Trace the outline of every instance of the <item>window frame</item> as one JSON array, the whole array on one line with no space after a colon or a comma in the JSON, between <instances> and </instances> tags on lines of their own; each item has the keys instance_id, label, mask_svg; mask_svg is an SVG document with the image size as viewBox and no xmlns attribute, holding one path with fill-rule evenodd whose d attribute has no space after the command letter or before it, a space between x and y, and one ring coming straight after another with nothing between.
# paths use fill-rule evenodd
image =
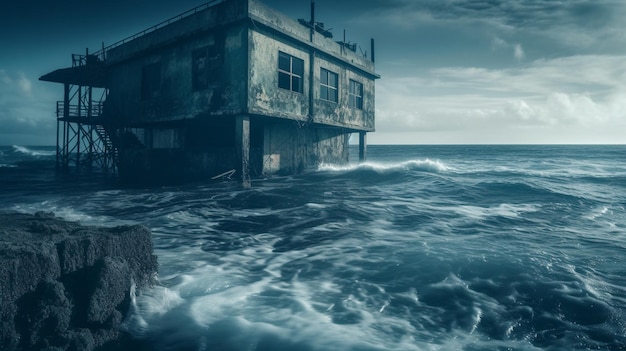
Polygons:
<instances>
[{"instance_id":1,"label":"window frame","mask_svg":"<svg viewBox=\"0 0 626 351\"><path fill-rule=\"evenodd\" d=\"M363 109L363 84L355 80L349 79L348 106L354 108L361 110Z\"/></svg>"},{"instance_id":2,"label":"window frame","mask_svg":"<svg viewBox=\"0 0 626 351\"><path fill-rule=\"evenodd\" d=\"M199 91L208 89L209 85L209 63L208 46L206 46L201 48L197 49L192 52L192 91Z\"/></svg>"},{"instance_id":3,"label":"window frame","mask_svg":"<svg viewBox=\"0 0 626 351\"><path fill-rule=\"evenodd\" d=\"M278 60L278 88L302 94L304 93L304 60L289 54L279 51ZM285 59L287 59L289 67L288 68L283 64ZM286 86L284 79L288 77L289 87Z\"/></svg>"},{"instance_id":4,"label":"window frame","mask_svg":"<svg viewBox=\"0 0 626 351\"><path fill-rule=\"evenodd\" d=\"M338 103L339 89L339 78L338 74L322 67L320 67L320 99L329 102ZM334 77L334 84L333 86L330 77ZM330 94L334 92L333 96Z\"/></svg>"},{"instance_id":5,"label":"window frame","mask_svg":"<svg viewBox=\"0 0 626 351\"><path fill-rule=\"evenodd\" d=\"M216 87L221 84L222 79L221 75L223 63L223 41L221 37L212 37L210 42L208 45L197 48L192 51L191 60L192 58L192 91L201 91Z\"/></svg>"}]
</instances>

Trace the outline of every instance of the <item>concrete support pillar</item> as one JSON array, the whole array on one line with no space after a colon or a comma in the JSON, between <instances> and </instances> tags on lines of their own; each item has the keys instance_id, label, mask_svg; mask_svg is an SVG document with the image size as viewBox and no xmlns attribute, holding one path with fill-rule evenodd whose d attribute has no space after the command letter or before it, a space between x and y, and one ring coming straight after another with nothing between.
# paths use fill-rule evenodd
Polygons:
<instances>
[{"instance_id":1,"label":"concrete support pillar","mask_svg":"<svg viewBox=\"0 0 626 351\"><path fill-rule=\"evenodd\" d=\"M365 132L359 132L359 161L363 163L366 159L367 155L367 150L366 139L367 133Z\"/></svg>"},{"instance_id":2,"label":"concrete support pillar","mask_svg":"<svg viewBox=\"0 0 626 351\"><path fill-rule=\"evenodd\" d=\"M250 117L247 115L238 115L236 118L235 128L237 160L237 170L243 186L247 188L250 187L250 176L249 172L250 154Z\"/></svg>"}]
</instances>

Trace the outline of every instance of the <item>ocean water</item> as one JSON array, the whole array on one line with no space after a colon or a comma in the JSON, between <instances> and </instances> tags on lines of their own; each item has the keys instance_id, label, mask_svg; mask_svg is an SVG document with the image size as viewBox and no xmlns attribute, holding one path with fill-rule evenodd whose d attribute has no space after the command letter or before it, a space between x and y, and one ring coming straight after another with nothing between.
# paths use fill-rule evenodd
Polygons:
<instances>
[{"instance_id":1,"label":"ocean water","mask_svg":"<svg viewBox=\"0 0 626 351\"><path fill-rule=\"evenodd\" d=\"M137 294L123 328L154 350L626 350L626 146L370 146L367 163L323 166L296 176L255 179L250 190L232 181L147 188L122 188L105 175L54 173L54 148L13 146L0 147L0 203L3 208L26 212L51 211L68 219L96 225L143 224L151 228L160 266L157 286Z\"/></svg>"}]
</instances>

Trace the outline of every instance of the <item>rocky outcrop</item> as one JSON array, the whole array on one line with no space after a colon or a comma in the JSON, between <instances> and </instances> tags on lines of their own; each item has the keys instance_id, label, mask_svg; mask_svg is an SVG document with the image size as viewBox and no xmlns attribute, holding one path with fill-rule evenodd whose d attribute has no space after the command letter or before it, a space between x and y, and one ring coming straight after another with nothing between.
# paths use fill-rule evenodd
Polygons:
<instances>
[{"instance_id":1,"label":"rocky outcrop","mask_svg":"<svg viewBox=\"0 0 626 351\"><path fill-rule=\"evenodd\" d=\"M5 212L0 213L0 350L102 350L119 348L123 335L119 327L129 307L135 289L146 287L152 283L157 269L156 257L153 253L150 229L142 226L123 226L107 228L89 227L57 218L51 213L38 213L34 215Z\"/></svg>"}]
</instances>

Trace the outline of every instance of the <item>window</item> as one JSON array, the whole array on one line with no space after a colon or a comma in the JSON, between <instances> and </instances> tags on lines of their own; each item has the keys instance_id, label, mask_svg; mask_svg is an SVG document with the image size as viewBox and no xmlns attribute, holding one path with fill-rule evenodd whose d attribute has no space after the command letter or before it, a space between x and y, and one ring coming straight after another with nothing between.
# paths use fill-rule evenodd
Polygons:
<instances>
[{"instance_id":1,"label":"window","mask_svg":"<svg viewBox=\"0 0 626 351\"><path fill-rule=\"evenodd\" d=\"M281 52L279 52L278 73L278 84L279 88L301 93L303 93L303 86L304 64L303 60Z\"/></svg>"},{"instance_id":2,"label":"window","mask_svg":"<svg viewBox=\"0 0 626 351\"><path fill-rule=\"evenodd\" d=\"M338 102L338 74L334 73L323 68L320 68L320 99L334 102Z\"/></svg>"},{"instance_id":3,"label":"window","mask_svg":"<svg viewBox=\"0 0 626 351\"><path fill-rule=\"evenodd\" d=\"M363 109L363 85L360 83L350 79L349 86L349 107L351 107L359 109Z\"/></svg>"},{"instance_id":4,"label":"window","mask_svg":"<svg viewBox=\"0 0 626 351\"><path fill-rule=\"evenodd\" d=\"M147 65L142 68L141 95L143 100L153 99L158 97L160 91L161 85L161 66L158 62Z\"/></svg>"},{"instance_id":5,"label":"window","mask_svg":"<svg viewBox=\"0 0 626 351\"><path fill-rule=\"evenodd\" d=\"M199 90L208 89L208 53L206 48L195 50L192 54L193 67L192 68L192 87L194 91Z\"/></svg>"},{"instance_id":6,"label":"window","mask_svg":"<svg viewBox=\"0 0 626 351\"><path fill-rule=\"evenodd\" d=\"M220 75L222 63L222 53L217 49L221 47L216 43L217 39L210 44L211 45L192 51L192 89L195 91L207 89L220 81Z\"/></svg>"}]
</instances>

